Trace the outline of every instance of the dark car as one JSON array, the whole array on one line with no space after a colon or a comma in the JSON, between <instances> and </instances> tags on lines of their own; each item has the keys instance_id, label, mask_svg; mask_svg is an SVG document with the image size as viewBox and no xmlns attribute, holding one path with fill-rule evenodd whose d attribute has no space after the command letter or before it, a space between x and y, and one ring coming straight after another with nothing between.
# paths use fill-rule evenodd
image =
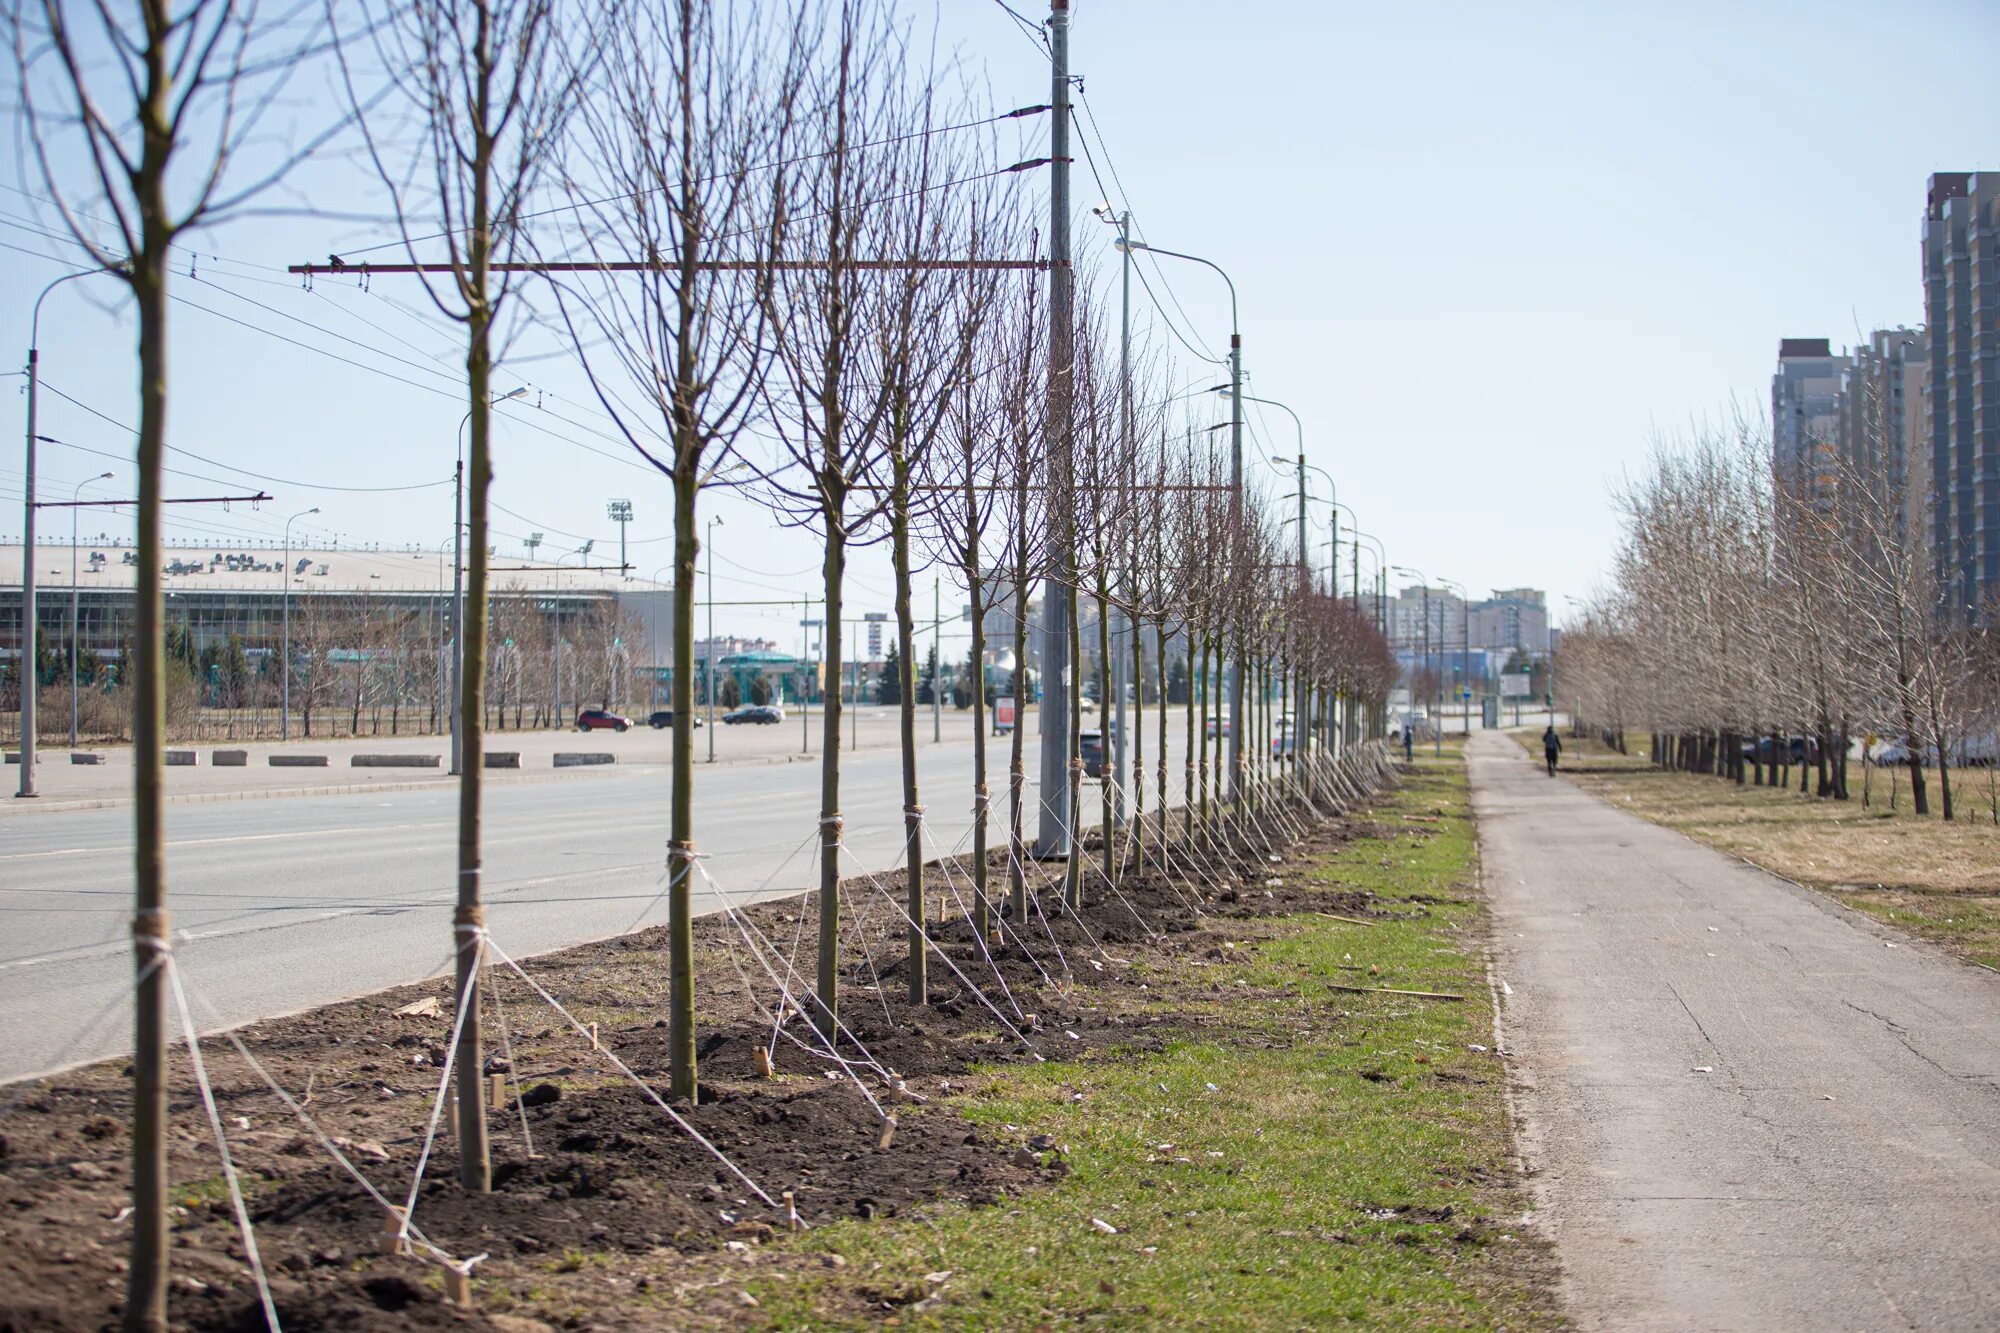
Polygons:
<instances>
[{"instance_id":1,"label":"dark car","mask_svg":"<svg viewBox=\"0 0 2000 1333\"><path fill-rule=\"evenodd\" d=\"M579 713L577 721L577 730L585 732L607 729L623 732L629 730L632 725L632 719L605 709L586 709Z\"/></svg>"},{"instance_id":2,"label":"dark car","mask_svg":"<svg viewBox=\"0 0 2000 1333\"><path fill-rule=\"evenodd\" d=\"M767 725L782 722L784 717L782 710L771 705L747 705L725 714L721 720L727 725L747 724Z\"/></svg>"},{"instance_id":3,"label":"dark car","mask_svg":"<svg viewBox=\"0 0 2000 1333\"><path fill-rule=\"evenodd\" d=\"M675 723L675 714L672 709L652 711L648 719L648 725L655 729L665 729L673 727ZM698 729L705 725L704 719L698 714L692 717L692 726Z\"/></svg>"},{"instance_id":4,"label":"dark car","mask_svg":"<svg viewBox=\"0 0 2000 1333\"><path fill-rule=\"evenodd\" d=\"M1816 763L1819 757L1820 748L1817 737L1794 736L1788 738L1786 745L1787 758L1781 761L1794 765ZM1763 735L1754 742L1745 739L1740 745L1741 758L1746 762L1768 765L1773 764L1774 742L1771 736Z\"/></svg>"},{"instance_id":5,"label":"dark car","mask_svg":"<svg viewBox=\"0 0 2000 1333\"><path fill-rule=\"evenodd\" d=\"M1097 780L1103 776L1104 748L1102 732L1095 730L1083 730L1078 733L1078 749L1086 776Z\"/></svg>"}]
</instances>

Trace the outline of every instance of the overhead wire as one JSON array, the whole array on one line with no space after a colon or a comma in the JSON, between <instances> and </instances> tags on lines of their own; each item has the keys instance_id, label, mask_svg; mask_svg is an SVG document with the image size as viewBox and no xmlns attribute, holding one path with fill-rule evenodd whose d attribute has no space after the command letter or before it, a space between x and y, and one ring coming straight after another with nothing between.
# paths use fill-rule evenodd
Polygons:
<instances>
[{"instance_id":1,"label":"overhead wire","mask_svg":"<svg viewBox=\"0 0 2000 1333\"><path fill-rule=\"evenodd\" d=\"M1048 111L1048 106L1023 107L954 125L927 127L839 149L822 150L732 170L726 174L736 176L788 166L841 152L857 153L914 139L979 127ZM705 184L722 177L718 176L695 177L692 182L675 182L639 191L624 192L595 199L569 203L513 215L511 221L516 225L560 213L573 212L644 195L657 194L679 189L685 184ZM401 239L342 252L341 259L387 249L406 248L424 241L441 239L461 233L464 228L440 231L422 236Z\"/></svg>"},{"instance_id":2,"label":"overhead wire","mask_svg":"<svg viewBox=\"0 0 2000 1333\"><path fill-rule=\"evenodd\" d=\"M453 478L447 477L435 481L388 486L366 487L304 481L260 473L210 458L179 446L168 445L169 452L265 482L303 489L347 493L389 493L415 491L451 484ZM40 386L82 410L119 429L134 435L138 433L136 429L73 397L45 380L40 380ZM200 478L227 485L215 478Z\"/></svg>"}]
</instances>

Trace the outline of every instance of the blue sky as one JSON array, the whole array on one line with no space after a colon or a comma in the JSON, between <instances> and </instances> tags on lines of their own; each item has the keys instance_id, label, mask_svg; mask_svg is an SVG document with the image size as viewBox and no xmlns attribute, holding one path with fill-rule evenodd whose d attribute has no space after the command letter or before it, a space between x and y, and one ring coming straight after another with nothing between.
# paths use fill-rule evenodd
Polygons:
<instances>
[{"instance_id":1,"label":"blue sky","mask_svg":"<svg viewBox=\"0 0 2000 1333\"><path fill-rule=\"evenodd\" d=\"M1854 340L1867 328L1922 322L1917 243L1927 174L2000 165L1999 7L1989 3L1818 4L1215 4L1077 0L1072 61L1101 137L1089 137L1149 241L1215 259L1237 281L1252 393L1287 402L1305 419L1307 452L1397 562L1482 589L1526 585L1582 594L1606 567L1616 528L1608 489L1660 439L1740 402L1760 406L1781 335ZM312 483L407 485L447 477L461 408L450 381L456 345L414 288L298 287L281 266L367 243L354 225L289 218L242 220L194 242L204 254L174 316L172 443L221 463L287 479L262 513L209 514L213 543L276 537L284 515L319 504L317 523L349 540L437 545L451 532L448 488L368 495L315 490ZM578 376L558 361L534 361L499 373L538 390L518 414L603 454L520 424L502 428L497 498L502 532L571 532L615 544L606 498L634 500L633 563L648 574L667 557L666 484L618 458ZM129 312L94 303L76 282L46 305L41 340L46 382L120 423L135 419ZM978 68L1003 107L1048 100L1039 49L991 0L945 0L940 7L906 6ZM742 500L722 502L717 596L747 601L808 591L818 558L806 535L780 531ZM24 350L30 302L58 264L19 251L61 252L19 224L52 213L15 190L40 191L14 132L1 147L0 328ZM1163 261L1184 332L1220 353L1229 325L1225 292L1204 269ZM50 394L43 397L42 431L87 447L130 455L120 429ZM795 642L797 612L743 606L717 611L717 628ZM328 165L301 184L311 203L346 209L369 188L360 170ZM50 491L112 467L129 486L130 466L51 447L42 464ZM19 540L20 456L10 445L0 465L0 532ZM888 609L887 561L870 558L857 573L858 610ZM1266 452L1293 453L1290 419L1270 412L1256 422ZM1074 184L1080 213L1100 192L1082 160Z\"/></svg>"}]
</instances>

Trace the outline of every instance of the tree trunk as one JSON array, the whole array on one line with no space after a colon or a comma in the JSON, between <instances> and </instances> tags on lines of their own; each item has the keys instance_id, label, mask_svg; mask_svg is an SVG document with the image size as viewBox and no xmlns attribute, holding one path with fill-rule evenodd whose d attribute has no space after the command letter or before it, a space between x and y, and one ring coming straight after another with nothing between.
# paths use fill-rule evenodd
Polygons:
<instances>
[{"instance_id":1,"label":"tree trunk","mask_svg":"<svg viewBox=\"0 0 2000 1333\"><path fill-rule=\"evenodd\" d=\"M488 498L492 477L490 445L490 322L484 300L488 259L485 202L487 170L477 166L472 285L481 296L471 304L467 368L470 403L467 528L469 545L461 651L463 655L457 865L457 906L454 914L455 996L462 1013L454 1067L457 1078L460 1182L467 1191L488 1193L491 1179L486 1115L483 1104L480 1014L475 987L485 921L482 892L482 802L484 695L487 628Z\"/></svg>"},{"instance_id":2,"label":"tree trunk","mask_svg":"<svg viewBox=\"0 0 2000 1333\"><path fill-rule=\"evenodd\" d=\"M921 1006L927 1002L926 947L922 828L923 819L917 774L914 622L910 579L908 465L899 448L892 455L893 478L890 502L891 542L895 584L894 602L900 658L899 734L905 841L907 976L910 1003ZM938 672L933 674L932 691L939 687Z\"/></svg>"},{"instance_id":3,"label":"tree trunk","mask_svg":"<svg viewBox=\"0 0 2000 1333\"><path fill-rule=\"evenodd\" d=\"M164 169L171 138L166 119L164 54L147 56L155 82L142 112L147 144L145 164L136 182L147 235L131 279L139 315L140 425L137 446L139 496L133 656L134 824L135 915L132 923L136 977L132 1110L133 1228L123 1327L153 1333L166 1327L168 1270L166 1040L170 923L167 902L163 786L166 711L161 510L166 423L168 238L161 220L166 216ZM22 676L25 689L33 667Z\"/></svg>"},{"instance_id":4,"label":"tree trunk","mask_svg":"<svg viewBox=\"0 0 2000 1333\"><path fill-rule=\"evenodd\" d=\"M1098 611L1098 653L1101 825L1103 844L1101 856L1103 872L1107 881L1116 881L1116 801L1115 778L1111 761L1114 752L1112 730L1115 714L1115 702L1111 697L1111 656L1108 601L1101 580L1095 598Z\"/></svg>"},{"instance_id":5,"label":"tree trunk","mask_svg":"<svg viewBox=\"0 0 2000 1333\"><path fill-rule=\"evenodd\" d=\"M823 707L823 744L820 811L821 824L818 941L815 1020L829 1044L837 1035L838 993L838 953L840 923L839 856L843 823L840 808L839 735L839 701L834 697ZM832 461L820 477L829 519L823 565L823 583L828 624L841 624L845 559L844 488ZM828 668L837 675L840 665L840 635L828 635ZM828 447L829 460L838 458L836 445Z\"/></svg>"},{"instance_id":6,"label":"tree trunk","mask_svg":"<svg viewBox=\"0 0 2000 1333\"><path fill-rule=\"evenodd\" d=\"M694 837L694 647L697 562L700 549L698 521L699 453L688 448L691 428L677 446L674 473L674 598L672 612L671 761L667 963L669 975L668 1034L670 1096L690 1101L698 1096L694 989L692 884Z\"/></svg>"}]
</instances>

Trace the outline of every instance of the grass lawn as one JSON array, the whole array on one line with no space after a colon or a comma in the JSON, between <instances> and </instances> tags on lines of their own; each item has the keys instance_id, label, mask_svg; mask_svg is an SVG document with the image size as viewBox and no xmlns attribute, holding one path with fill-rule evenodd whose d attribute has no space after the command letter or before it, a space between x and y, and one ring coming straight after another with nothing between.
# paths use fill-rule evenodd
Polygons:
<instances>
[{"instance_id":1,"label":"grass lawn","mask_svg":"<svg viewBox=\"0 0 2000 1333\"><path fill-rule=\"evenodd\" d=\"M1628 737L1633 754L1624 757L1592 740L1564 739L1564 769L1576 782L1608 801L1784 876L1988 967L2000 967L2000 832L1992 820L1987 770L1953 773L1958 818L1947 824L1939 815L1936 774L1927 772L1933 814L1920 818L1911 813L1907 771L1870 771L1864 805L1864 776L1858 765L1850 769L1851 800L1843 802L1799 795L1795 768L1789 789L1735 785L1719 778L1659 771L1643 756L1644 735ZM1539 734L1517 733L1520 743L1539 759Z\"/></svg>"},{"instance_id":2,"label":"grass lawn","mask_svg":"<svg viewBox=\"0 0 2000 1333\"><path fill-rule=\"evenodd\" d=\"M942 1205L922 1215L840 1223L773 1246L723 1276L740 1305L733 1323L782 1329L881 1326L1031 1330L1079 1322L1169 1328L1555 1328L1547 1252L1519 1229L1528 1196L1514 1182L1502 1063L1495 1053L1474 840L1461 761L1428 761L1372 815L1385 836L1359 838L1324 858L1312 873L1330 886L1374 891L1397 918L1362 926L1315 915L1210 922L1215 947L1156 964L1157 1005L1189 1020L1196 1033L1150 1048L992 1071L964 1108L984 1134L1059 1154L1070 1170L1057 1183L981 1208ZM1333 991L1329 983L1451 992L1463 1003Z\"/></svg>"}]
</instances>

